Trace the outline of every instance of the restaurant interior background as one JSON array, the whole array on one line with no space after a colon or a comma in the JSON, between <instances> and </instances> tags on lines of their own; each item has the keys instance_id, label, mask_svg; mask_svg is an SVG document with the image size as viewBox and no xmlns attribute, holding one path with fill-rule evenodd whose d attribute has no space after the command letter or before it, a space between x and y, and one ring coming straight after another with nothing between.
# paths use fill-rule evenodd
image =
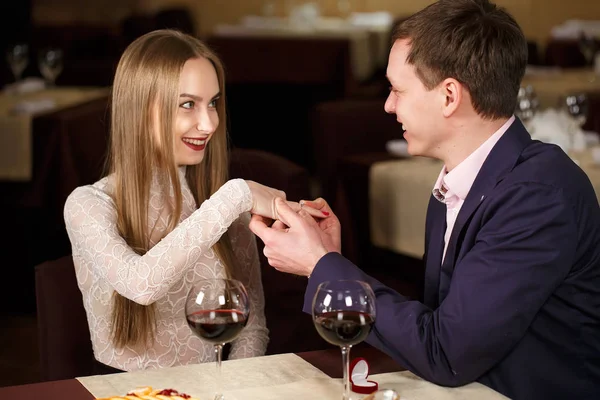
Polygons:
<instances>
[{"instance_id":1,"label":"restaurant interior background","mask_svg":"<svg viewBox=\"0 0 600 400\"><path fill-rule=\"evenodd\" d=\"M374 265L372 271L383 279L396 279L396 271L387 271L390 262L402 262L410 272L396 281L396 286L419 295L421 265L418 257L393 255L389 252L373 252L368 234L369 220L356 210L367 210L368 171L349 163L343 170L325 162L339 152L339 162L353 144L340 144L345 133L357 127L352 119L345 120L349 114L373 130L358 132L354 146L373 152L384 151L385 140L401 137L393 118L384 119L383 103L387 86L381 76L385 66L375 66L370 77L359 84L323 80L320 76L308 82L271 82L238 83L237 66L225 64L237 86L231 88L231 129L234 145L257 148L278 154L305 169L310 178L311 194L327 194L327 199L335 199L348 232L345 247L353 260ZM234 25L247 15L264 15L266 2L271 4L269 15L283 17L292 4L299 5L308 1L294 0L178 0L12 0L0 4L0 45L3 49L14 42L29 42L34 50L49 45L65 47L65 65L57 80L57 86L110 86L115 64L124 46L146 27L147 17L169 9L186 11L191 19L185 23L199 37L211 39L216 28L224 24ZM5 214L0 237L0 251L3 256L4 288L0 293L0 386L34 382L37 378L37 346L34 266L70 253L69 245L60 221L64 196L42 205L22 202L13 194L28 184L0 181L0 203ZM497 4L506 7L515 17L529 40L537 46L538 63L543 66L552 28L570 19L600 20L600 0L496 0ZM365 13L387 11L396 19L407 16L433 2L422 0L348 0L351 12ZM340 16L338 0L314 0L324 17ZM12 83L14 79L6 62L0 64L0 87ZM40 76L34 55L23 76ZM240 62L253 63L265 57L264 53L250 53ZM333 73L347 75L346 66L334 64ZM83 131L90 124L106 124L96 118L79 125ZM60 182L60 172L51 171L52 182ZM266 137L262 141L256 137L262 129ZM315 55L314 64L325 64ZM285 104L291 96L296 103ZM386 130L377 138L379 128ZM255 108L249 108L248 102L254 103ZM54 194L43 192L51 199Z\"/></svg>"}]
</instances>

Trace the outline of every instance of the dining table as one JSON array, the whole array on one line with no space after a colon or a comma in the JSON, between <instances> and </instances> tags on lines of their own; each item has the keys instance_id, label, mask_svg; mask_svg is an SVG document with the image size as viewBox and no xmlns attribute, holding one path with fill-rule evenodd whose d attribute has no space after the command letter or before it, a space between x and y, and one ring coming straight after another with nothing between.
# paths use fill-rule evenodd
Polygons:
<instances>
[{"instance_id":1,"label":"dining table","mask_svg":"<svg viewBox=\"0 0 600 400\"><path fill-rule=\"evenodd\" d=\"M277 354L236 360L223 361L222 369L225 398L229 400L310 399L339 399L342 395L342 362L340 349L332 346L326 349L306 352ZM139 387L172 388L202 400L212 398L216 371L215 363L206 363L151 370L92 376L4 387L0 389L0 399L39 400L92 400L102 397L123 395ZM365 343L361 343L351 348L350 360L365 360L368 364L368 379L377 382L380 389L395 389L403 400L456 400L470 398L485 400L507 399L503 395L477 382L456 388L442 387L426 381L405 369L386 354ZM351 400L363 399L367 394L351 392Z\"/></svg>"}]
</instances>

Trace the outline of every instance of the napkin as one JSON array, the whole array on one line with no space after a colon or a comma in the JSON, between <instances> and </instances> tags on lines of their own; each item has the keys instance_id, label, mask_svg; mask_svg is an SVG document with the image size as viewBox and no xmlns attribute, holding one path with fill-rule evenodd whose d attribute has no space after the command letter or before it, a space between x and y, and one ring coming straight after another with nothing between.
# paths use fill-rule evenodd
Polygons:
<instances>
[{"instance_id":1,"label":"napkin","mask_svg":"<svg viewBox=\"0 0 600 400\"><path fill-rule=\"evenodd\" d=\"M53 99L45 98L47 99L32 100L28 100L22 101L14 105L12 112L20 114L33 114L45 111L50 110L56 107L56 103Z\"/></svg>"},{"instance_id":2,"label":"napkin","mask_svg":"<svg viewBox=\"0 0 600 400\"><path fill-rule=\"evenodd\" d=\"M600 20L584 20L570 19L559 25L554 26L551 30L551 37L558 39L569 39L574 40L578 39L583 35L590 37L596 37L600 36Z\"/></svg>"},{"instance_id":3,"label":"napkin","mask_svg":"<svg viewBox=\"0 0 600 400\"><path fill-rule=\"evenodd\" d=\"M562 148L565 152L572 151L582 151L587 147L586 136L582 130L577 124L565 111L548 108L537 112L532 119L526 122L525 124L530 133L532 138L545 142L555 144Z\"/></svg>"},{"instance_id":4,"label":"napkin","mask_svg":"<svg viewBox=\"0 0 600 400\"><path fill-rule=\"evenodd\" d=\"M394 19L392 14L388 12L382 11L376 12L355 12L350 15L349 21L353 26L366 27L388 27L392 25Z\"/></svg>"},{"instance_id":5,"label":"napkin","mask_svg":"<svg viewBox=\"0 0 600 400\"><path fill-rule=\"evenodd\" d=\"M386 142L386 150L391 154L400 157L410 157L410 154L408 152L408 145L406 140L400 139L392 140Z\"/></svg>"},{"instance_id":6,"label":"napkin","mask_svg":"<svg viewBox=\"0 0 600 400\"><path fill-rule=\"evenodd\" d=\"M290 10L289 21L291 26L296 29L305 30L313 30L317 24L321 15L319 5L314 2L309 2L295 7Z\"/></svg>"},{"instance_id":7,"label":"napkin","mask_svg":"<svg viewBox=\"0 0 600 400\"><path fill-rule=\"evenodd\" d=\"M21 94L30 93L43 90L45 87L45 82L43 79L35 77L29 77L18 82L6 85L4 89L7 93L14 94Z\"/></svg>"},{"instance_id":8,"label":"napkin","mask_svg":"<svg viewBox=\"0 0 600 400\"><path fill-rule=\"evenodd\" d=\"M583 35L591 37L596 37L600 36L600 20L590 20L570 19L559 25L555 25L550 31L550 36L556 39L579 39Z\"/></svg>"}]
</instances>

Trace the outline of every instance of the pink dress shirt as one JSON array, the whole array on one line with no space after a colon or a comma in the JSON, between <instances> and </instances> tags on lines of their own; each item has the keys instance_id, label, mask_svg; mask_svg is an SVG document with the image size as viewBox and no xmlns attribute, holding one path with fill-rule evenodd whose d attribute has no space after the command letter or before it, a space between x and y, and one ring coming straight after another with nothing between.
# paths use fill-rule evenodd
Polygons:
<instances>
[{"instance_id":1,"label":"pink dress shirt","mask_svg":"<svg viewBox=\"0 0 600 400\"><path fill-rule=\"evenodd\" d=\"M446 215L447 226L444 238L444 251L442 259L443 264L449 240L456 220L456 219L463 204L484 162L494 146L514 121L516 117L512 116L506 123L478 148L451 171L447 172L446 166L444 165L435 184L432 192L435 198L446 205L447 210Z\"/></svg>"}]
</instances>

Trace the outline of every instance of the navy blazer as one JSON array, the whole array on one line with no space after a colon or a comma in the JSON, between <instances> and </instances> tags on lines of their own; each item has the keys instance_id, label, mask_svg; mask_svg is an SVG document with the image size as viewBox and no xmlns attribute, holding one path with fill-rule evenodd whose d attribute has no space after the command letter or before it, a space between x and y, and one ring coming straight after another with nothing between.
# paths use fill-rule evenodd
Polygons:
<instances>
[{"instance_id":1,"label":"navy blazer","mask_svg":"<svg viewBox=\"0 0 600 400\"><path fill-rule=\"evenodd\" d=\"M318 262L310 278L305 295L304 311L310 313L313 296L320 282L339 279L358 279L370 283L376 295L377 320L367 342L383 351L417 375L438 385L457 386L478 381L513 399L600 399L600 210L596 196L587 176L559 147L533 140L517 118L490 152L464 202L452 232L443 264L441 263L446 225L446 206L431 196L426 221L424 303L410 300L367 275L338 253L329 253Z\"/></svg>"}]
</instances>

